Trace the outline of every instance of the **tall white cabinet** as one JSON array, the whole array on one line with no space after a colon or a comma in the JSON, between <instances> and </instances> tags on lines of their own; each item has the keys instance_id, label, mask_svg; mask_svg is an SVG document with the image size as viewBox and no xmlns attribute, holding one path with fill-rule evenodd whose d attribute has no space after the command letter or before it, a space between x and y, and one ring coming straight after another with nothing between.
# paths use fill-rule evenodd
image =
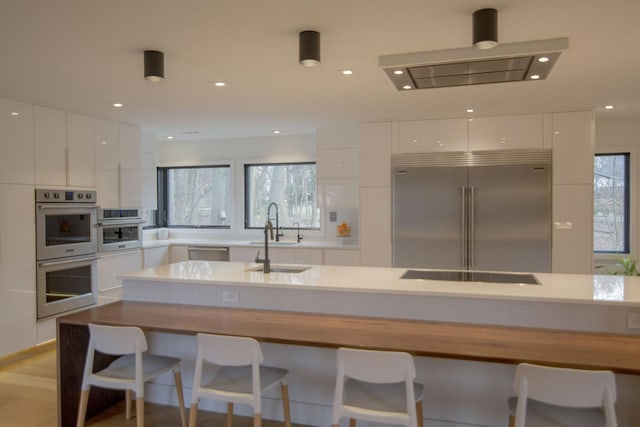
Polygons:
<instances>
[{"instance_id":1,"label":"tall white cabinet","mask_svg":"<svg viewBox=\"0 0 640 427\"><path fill-rule=\"evenodd\" d=\"M0 98L0 183L11 183L32 184L34 180L34 165L33 158L34 154L33 131L34 107L30 104Z\"/></svg>"}]
</instances>

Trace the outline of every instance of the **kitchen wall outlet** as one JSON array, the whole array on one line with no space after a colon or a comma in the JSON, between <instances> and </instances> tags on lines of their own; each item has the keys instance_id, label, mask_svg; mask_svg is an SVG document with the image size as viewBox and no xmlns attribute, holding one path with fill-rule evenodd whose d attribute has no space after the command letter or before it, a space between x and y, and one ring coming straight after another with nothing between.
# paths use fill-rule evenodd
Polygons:
<instances>
[{"instance_id":1,"label":"kitchen wall outlet","mask_svg":"<svg viewBox=\"0 0 640 427\"><path fill-rule=\"evenodd\" d=\"M640 329L640 313L628 313L627 318L627 327L631 329Z\"/></svg>"},{"instance_id":2,"label":"kitchen wall outlet","mask_svg":"<svg viewBox=\"0 0 640 427\"><path fill-rule=\"evenodd\" d=\"M239 301L239 295L238 291L223 291L222 297L222 301L224 302L233 303L238 303Z\"/></svg>"},{"instance_id":3,"label":"kitchen wall outlet","mask_svg":"<svg viewBox=\"0 0 640 427\"><path fill-rule=\"evenodd\" d=\"M329 214L329 221L332 222L337 222L337 211L330 211Z\"/></svg>"}]
</instances>

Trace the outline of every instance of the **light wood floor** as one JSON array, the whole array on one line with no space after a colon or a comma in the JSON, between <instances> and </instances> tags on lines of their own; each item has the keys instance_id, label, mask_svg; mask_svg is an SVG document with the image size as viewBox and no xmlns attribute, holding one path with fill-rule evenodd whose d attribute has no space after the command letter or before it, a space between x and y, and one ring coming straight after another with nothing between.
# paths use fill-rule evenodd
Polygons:
<instances>
[{"instance_id":1,"label":"light wood floor","mask_svg":"<svg viewBox=\"0 0 640 427\"><path fill-rule=\"evenodd\" d=\"M57 426L56 359L55 349L4 367L0 367L0 427L53 427ZM151 404L145 404L145 427L161 427L180 426L179 411L174 407ZM136 419L124 420L124 404L113 407L102 414L87 421L86 427L135 427ZM225 426L225 415L200 410L198 417L198 427ZM234 427L252 427L252 419L247 417L234 416ZM279 427L285 425L281 422L263 420L262 427Z\"/></svg>"}]
</instances>

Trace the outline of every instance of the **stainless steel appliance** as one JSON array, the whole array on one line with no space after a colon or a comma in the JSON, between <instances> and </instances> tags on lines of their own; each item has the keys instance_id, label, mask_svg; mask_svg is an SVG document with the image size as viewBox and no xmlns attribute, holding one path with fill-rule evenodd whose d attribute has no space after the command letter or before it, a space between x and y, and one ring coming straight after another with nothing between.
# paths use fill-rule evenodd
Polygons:
<instances>
[{"instance_id":1,"label":"stainless steel appliance","mask_svg":"<svg viewBox=\"0 0 640 427\"><path fill-rule=\"evenodd\" d=\"M423 153L400 154L393 157L393 266L442 269L535 272L550 272L551 265L551 152L547 150L515 150L509 151Z\"/></svg>"},{"instance_id":2,"label":"stainless steel appliance","mask_svg":"<svg viewBox=\"0 0 640 427\"><path fill-rule=\"evenodd\" d=\"M97 247L96 216L96 191L80 191L36 189L35 193L36 203L36 264L37 268L36 283L37 317L42 318L53 316L63 312L95 304L96 300L96 251Z\"/></svg>"},{"instance_id":3,"label":"stainless steel appliance","mask_svg":"<svg viewBox=\"0 0 640 427\"><path fill-rule=\"evenodd\" d=\"M98 236L98 252L107 252L139 248L142 246L142 231L144 220L142 219L138 209L99 209L97 226Z\"/></svg>"},{"instance_id":4,"label":"stainless steel appliance","mask_svg":"<svg viewBox=\"0 0 640 427\"><path fill-rule=\"evenodd\" d=\"M218 261L230 261L229 247L197 246L188 246L188 259L191 260Z\"/></svg>"}]
</instances>

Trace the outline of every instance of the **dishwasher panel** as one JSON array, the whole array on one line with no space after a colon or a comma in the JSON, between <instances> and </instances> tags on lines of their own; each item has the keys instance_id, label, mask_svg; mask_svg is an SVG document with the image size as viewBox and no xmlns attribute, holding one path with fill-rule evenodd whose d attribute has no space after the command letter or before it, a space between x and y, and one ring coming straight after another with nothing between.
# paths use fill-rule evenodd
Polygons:
<instances>
[{"instance_id":1,"label":"dishwasher panel","mask_svg":"<svg viewBox=\"0 0 640 427\"><path fill-rule=\"evenodd\" d=\"M229 261L229 248L227 247L208 246L204 247L203 246L193 247L191 245L188 249L188 256L189 260L219 261Z\"/></svg>"}]
</instances>

